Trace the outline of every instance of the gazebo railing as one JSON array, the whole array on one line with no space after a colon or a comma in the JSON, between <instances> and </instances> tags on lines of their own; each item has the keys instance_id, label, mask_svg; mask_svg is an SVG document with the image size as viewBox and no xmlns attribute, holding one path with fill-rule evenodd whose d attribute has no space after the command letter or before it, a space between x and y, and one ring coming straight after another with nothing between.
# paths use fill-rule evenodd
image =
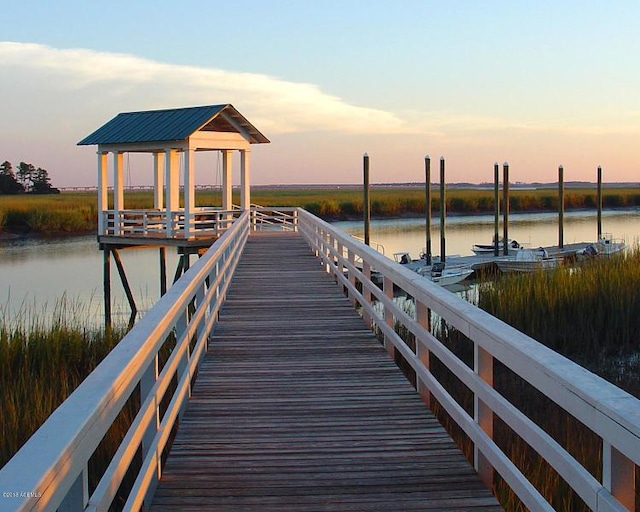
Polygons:
<instances>
[{"instance_id":1,"label":"gazebo railing","mask_svg":"<svg viewBox=\"0 0 640 512\"><path fill-rule=\"evenodd\" d=\"M187 214L182 210L168 212L158 209L130 209L117 211L111 210L103 212L103 231L100 235L109 236L134 237L154 237L187 238L199 236L218 236L230 227L234 220L238 218L241 212L237 210L232 211L210 208L198 208Z\"/></svg>"}]
</instances>

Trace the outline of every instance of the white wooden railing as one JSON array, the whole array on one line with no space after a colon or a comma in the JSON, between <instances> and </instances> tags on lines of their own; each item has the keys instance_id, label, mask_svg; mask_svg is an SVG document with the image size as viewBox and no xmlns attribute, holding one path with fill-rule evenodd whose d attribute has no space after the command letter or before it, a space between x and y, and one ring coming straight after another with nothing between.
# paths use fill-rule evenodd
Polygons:
<instances>
[{"instance_id":1,"label":"white wooden railing","mask_svg":"<svg viewBox=\"0 0 640 512\"><path fill-rule=\"evenodd\" d=\"M103 218L101 225L103 229L101 235L131 237L162 237L185 238L207 236L216 237L226 230L240 214L240 210L227 211L215 208L195 208L188 216L183 210L168 212L161 210L147 209L110 210L102 212Z\"/></svg>"},{"instance_id":2,"label":"white wooden railing","mask_svg":"<svg viewBox=\"0 0 640 512\"><path fill-rule=\"evenodd\" d=\"M385 257L302 209L292 210L290 221L304 236L324 267L360 306L365 320L381 331L389 354L399 352L415 371L418 389L428 404L433 396L474 444L475 466L487 485L492 485L494 472L498 472L527 508L534 510L553 510L547 501L500 449L493 438L493 419L497 416L545 459L593 511L635 510L635 469L640 460L640 401L474 306ZM160 457L190 393L190 386L230 280L251 228L249 212L244 212L211 249L186 272L46 422L0 472L0 509L13 511L42 510L107 510L137 452L142 451L142 463L124 509L137 510L150 500L161 472ZM602 479L597 479L550 436L493 388L493 361L499 361L573 416L602 439ZM139 390L141 406L115 457L90 496L87 483L87 462L134 390ZM466 336L473 343L475 358L471 369L433 336L428 327L430 310ZM467 413L429 369L431 352L474 394L474 414ZM410 315L393 300L395 286L415 299L416 316ZM177 342L163 368L158 367L159 351L171 335ZM413 351L395 331L398 322L415 336L416 347ZM173 379L177 381L166 412L161 416L159 406ZM373 270L383 278L383 290L371 281ZM278 208L279 215L287 215L286 209Z\"/></svg>"},{"instance_id":3,"label":"white wooden railing","mask_svg":"<svg viewBox=\"0 0 640 512\"><path fill-rule=\"evenodd\" d=\"M140 510L143 504L148 505L161 472L160 460L175 425L190 395L190 387L199 362L206 350L208 338L250 230L249 211L240 214L238 219L216 242L168 291L143 317L102 362L51 416L24 446L0 471L0 510L22 511L43 510L108 510L127 471L133 466L137 475L124 510ZM88 488L88 461L107 432L133 393L140 393L140 408L108 468L91 494ZM159 369L159 353L169 338L175 338L175 345L163 367ZM141 451L142 463L135 467L134 459ZM166 411L160 409L163 399L168 403Z\"/></svg>"},{"instance_id":4,"label":"white wooden railing","mask_svg":"<svg viewBox=\"0 0 640 512\"><path fill-rule=\"evenodd\" d=\"M418 389L428 404L433 396L474 444L475 467L487 485L492 487L494 471L499 474L529 510L554 510L549 503L497 445L493 437L494 417L498 417L547 461L592 510L603 511L635 510L635 470L640 461L640 401L473 305L397 264L301 209L298 220L299 228L326 268L346 290L350 298L361 306L365 320L383 333L385 346L391 355L397 350L415 371ZM557 442L493 388L493 361L499 361L582 423L602 440L602 480L597 479ZM474 361L472 369L444 346L428 329L429 310L466 336L474 346ZM474 394L474 410L472 415L465 411L430 371L430 351ZM414 298L416 309L415 319L393 300L394 286ZM398 323L416 337L415 353L395 331ZM383 290L370 281L373 269L383 277Z\"/></svg>"}]
</instances>

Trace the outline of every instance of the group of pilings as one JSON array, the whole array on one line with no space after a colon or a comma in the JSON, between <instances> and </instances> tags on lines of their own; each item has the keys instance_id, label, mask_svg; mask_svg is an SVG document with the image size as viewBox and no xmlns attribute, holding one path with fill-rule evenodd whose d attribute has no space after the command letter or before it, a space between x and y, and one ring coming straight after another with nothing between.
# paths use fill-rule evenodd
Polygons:
<instances>
[{"instance_id":1,"label":"group of pilings","mask_svg":"<svg viewBox=\"0 0 640 512\"><path fill-rule=\"evenodd\" d=\"M131 312L128 323L129 329L134 325L138 312L138 308L120 254L121 250L130 250L149 246L112 244L102 242L99 247L103 252L103 283L104 305L104 318L105 328L110 329L112 325L112 313L111 260L113 259ZM173 280L174 284L190 267L190 256L193 254L200 255L202 247L177 246L179 256ZM166 246L158 247L159 255L159 283L160 297L167 292L167 269Z\"/></svg>"},{"instance_id":2,"label":"group of pilings","mask_svg":"<svg viewBox=\"0 0 640 512\"><path fill-rule=\"evenodd\" d=\"M428 154L425 158L425 220L426 226L425 263L430 266L432 258L431 227L432 223L431 212L431 162ZM445 158L440 157L440 208L440 261L445 262L446 258L446 199ZM364 238L365 244L370 245L370 223L371 217L370 194L370 168L369 157L366 152L363 157L363 175L364 191L363 202L364 224ZM502 186L502 196L503 238L502 251L503 255L509 255L508 233L509 225L509 165L506 161L503 165ZM500 256L500 243L499 230L501 209L500 204L500 164L494 163L494 256ZM564 169L561 164L558 169L558 245L561 250L564 246ZM597 239L601 239L602 233L602 168L598 165L597 172Z\"/></svg>"}]
</instances>

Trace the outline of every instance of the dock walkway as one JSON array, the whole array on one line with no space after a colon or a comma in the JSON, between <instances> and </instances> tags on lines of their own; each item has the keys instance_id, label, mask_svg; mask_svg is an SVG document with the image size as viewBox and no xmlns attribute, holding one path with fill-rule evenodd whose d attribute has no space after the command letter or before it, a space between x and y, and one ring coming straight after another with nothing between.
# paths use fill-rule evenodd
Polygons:
<instances>
[{"instance_id":1,"label":"dock walkway","mask_svg":"<svg viewBox=\"0 0 640 512\"><path fill-rule=\"evenodd\" d=\"M252 233L247 244L194 387L193 394L179 428L151 508L155 512L194 510L227 511L326 511L501 510L490 491L485 488L470 465L329 276L298 233Z\"/></svg>"}]
</instances>

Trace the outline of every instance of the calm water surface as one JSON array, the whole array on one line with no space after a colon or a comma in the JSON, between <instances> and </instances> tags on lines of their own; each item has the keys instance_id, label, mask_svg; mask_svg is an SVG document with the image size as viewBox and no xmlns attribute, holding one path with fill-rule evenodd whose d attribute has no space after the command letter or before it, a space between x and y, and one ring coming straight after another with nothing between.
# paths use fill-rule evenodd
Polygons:
<instances>
[{"instance_id":1,"label":"calm water surface","mask_svg":"<svg viewBox=\"0 0 640 512\"><path fill-rule=\"evenodd\" d=\"M0 317L14 318L21 309L34 312L50 311L63 296L72 303L82 303L85 308L82 314L96 322L101 322L103 308L102 271L102 253L98 248L95 235L57 239L21 239L0 241ZM121 250L122 260L139 309L143 312L159 298L159 257L157 249ZM371 239L384 245L385 254L392 259L394 252L409 251L415 258L425 246L425 219L372 221ZM446 222L446 240L447 254L469 255L473 243L489 243L493 235L493 215L449 217ZM509 237L535 247L557 244L558 234L557 214L510 214ZM629 244L636 244L640 235L640 210L603 213L603 231L612 233L615 238L622 238ZM597 230L595 213L572 213L565 214L564 237L565 243L595 240ZM112 295L116 310L126 322L130 313L114 265L112 271ZM362 236L362 222L336 222L336 226L350 234ZM167 273L169 280L173 276L178 259L174 249L167 249ZM438 219L433 219L432 250L437 255L440 251L440 237Z\"/></svg>"}]
</instances>

